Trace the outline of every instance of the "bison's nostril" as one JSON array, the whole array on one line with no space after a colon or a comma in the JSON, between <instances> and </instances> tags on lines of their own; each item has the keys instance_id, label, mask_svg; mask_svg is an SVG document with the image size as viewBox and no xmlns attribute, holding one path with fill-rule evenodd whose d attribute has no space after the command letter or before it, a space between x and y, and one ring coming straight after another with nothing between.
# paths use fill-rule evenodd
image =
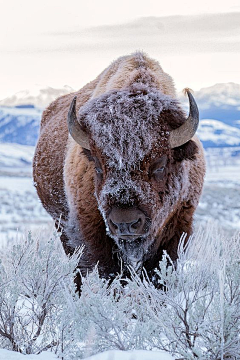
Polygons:
<instances>
[{"instance_id":1,"label":"bison's nostril","mask_svg":"<svg viewBox=\"0 0 240 360\"><path fill-rule=\"evenodd\" d=\"M113 229L117 230L118 229L118 225L116 224L110 219L110 225Z\"/></svg>"},{"instance_id":2,"label":"bison's nostril","mask_svg":"<svg viewBox=\"0 0 240 360\"><path fill-rule=\"evenodd\" d=\"M135 230L139 228L141 226L142 222L141 218L138 219L138 220L129 224L130 229L134 229Z\"/></svg>"}]
</instances>

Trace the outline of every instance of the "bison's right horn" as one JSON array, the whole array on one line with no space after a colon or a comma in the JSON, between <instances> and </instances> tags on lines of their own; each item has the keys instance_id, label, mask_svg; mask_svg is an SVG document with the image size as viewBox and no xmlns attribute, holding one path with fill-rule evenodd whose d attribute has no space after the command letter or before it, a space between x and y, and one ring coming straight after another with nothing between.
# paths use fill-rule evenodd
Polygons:
<instances>
[{"instance_id":1,"label":"bison's right horn","mask_svg":"<svg viewBox=\"0 0 240 360\"><path fill-rule=\"evenodd\" d=\"M199 113L197 105L194 98L189 89L185 89L185 93L188 95L190 108L189 115L185 122L180 127L176 129L171 131L169 140L171 149L172 148L179 147L187 142L193 137L197 130L199 122Z\"/></svg>"},{"instance_id":2,"label":"bison's right horn","mask_svg":"<svg viewBox=\"0 0 240 360\"><path fill-rule=\"evenodd\" d=\"M68 129L70 134L75 141L84 148L90 150L90 148L88 136L81 128L76 116L76 101L77 97L76 95L73 99L69 109L67 123L68 121Z\"/></svg>"}]
</instances>

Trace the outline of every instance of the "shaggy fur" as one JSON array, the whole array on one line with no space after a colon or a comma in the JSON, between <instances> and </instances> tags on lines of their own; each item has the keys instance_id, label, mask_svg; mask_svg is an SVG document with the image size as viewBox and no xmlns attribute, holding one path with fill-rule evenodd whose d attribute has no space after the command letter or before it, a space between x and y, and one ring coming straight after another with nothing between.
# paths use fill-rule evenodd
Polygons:
<instances>
[{"instance_id":1,"label":"shaggy fur","mask_svg":"<svg viewBox=\"0 0 240 360\"><path fill-rule=\"evenodd\" d=\"M125 264L131 263L122 249L118 239L109 232L107 218L112 206L123 207L130 206L140 208L147 216L149 231L141 243L129 245L133 258L142 257L144 266L150 276L161 257L163 250L167 250L174 261L177 256L177 246L183 231L190 235L192 230L192 218L202 190L205 167L202 147L197 137L177 149L170 149L168 142L170 131L180 126L185 120L186 116L177 101L173 82L170 76L163 72L159 64L142 53L136 53L129 56L122 57L115 61L93 81L74 94L65 95L53 102L43 114L40 136L34 157L33 172L38 194L44 206L62 230L62 241L66 252L70 253L75 246L85 245L84 256L79 265L83 273L99 262L100 273L104 276L113 276L121 269L121 258ZM73 96L77 95L78 120L82 128L89 134L91 151L81 148L68 134L66 119L68 110ZM165 156L167 160L163 180L152 174L155 161ZM102 175L96 174L95 167L102 170Z\"/></svg>"}]
</instances>

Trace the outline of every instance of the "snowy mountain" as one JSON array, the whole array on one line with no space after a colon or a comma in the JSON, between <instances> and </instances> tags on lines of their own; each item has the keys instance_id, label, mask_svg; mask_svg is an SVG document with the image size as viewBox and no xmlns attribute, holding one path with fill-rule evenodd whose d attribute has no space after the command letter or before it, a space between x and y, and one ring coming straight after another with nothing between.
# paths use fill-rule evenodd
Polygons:
<instances>
[{"instance_id":1,"label":"snowy mountain","mask_svg":"<svg viewBox=\"0 0 240 360\"><path fill-rule=\"evenodd\" d=\"M41 118L42 110L32 107L0 107L0 142L16 143L26 145L35 145L38 137L39 127Z\"/></svg>"},{"instance_id":2,"label":"snowy mountain","mask_svg":"<svg viewBox=\"0 0 240 360\"><path fill-rule=\"evenodd\" d=\"M39 108L44 108L47 106L54 100L60 96L65 95L74 91L72 88L66 85L62 88L58 89L47 86L44 87L40 85L35 85L32 89L24 90L18 92L7 98L0 100L0 106L8 106L29 105L29 104Z\"/></svg>"},{"instance_id":3,"label":"snowy mountain","mask_svg":"<svg viewBox=\"0 0 240 360\"><path fill-rule=\"evenodd\" d=\"M200 114L200 119L216 119L221 121L229 125L235 126L240 128L240 84L230 83L220 83L214 85L210 87L204 88L194 92L194 96L197 102L199 108ZM179 94L180 101L184 103L187 110L188 106L188 102L187 99L183 94Z\"/></svg>"},{"instance_id":4,"label":"snowy mountain","mask_svg":"<svg viewBox=\"0 0 240 360\"><path fill-rule=\"evenodd\" d=\"M209 87L203 88L196 92L196 95L199 101L203 104L205 109L211 108L212 106L226 108L229 106L235 106L240 112L240 84L232 83L219 83Z\"/></svg>"},{"instance_id":5,"label":"snowy mountain","mask_svg":"<svg viewBox=\"0 0 240 360\"><path fill-rule=\"evenodd\" d=\"M30 167L31 165L35 147L33 146L23 145L12 143L0 143L0 170L4 168L23 168Z\"/></svg>"},{"instance_id":6,"label":"snowy mountain","mask_svg":"<svg viewBox=\"0 0 240 360\"><path fill-rule=\"evenodd\" d=\"M226 124L224 122L212 119L205 119L200 121L199 127L197 133L205 148L210 147L230 147L240 146L240 129Z\"/></svg>"}]
</instances>

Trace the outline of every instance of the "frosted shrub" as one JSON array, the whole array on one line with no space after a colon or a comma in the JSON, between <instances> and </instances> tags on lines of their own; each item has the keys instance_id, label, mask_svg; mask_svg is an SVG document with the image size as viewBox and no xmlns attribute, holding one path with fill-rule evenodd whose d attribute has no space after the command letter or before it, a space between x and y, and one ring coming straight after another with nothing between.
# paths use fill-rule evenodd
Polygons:
<instances>
[{"instance_id":1,"label":"frosted shrub","mask_svg":"<svg viewBox=\"0 0 240 360\"><path fill-rule=\"evenodd\" d=\"M96 268L83 282L82 293L81 297L76 305L75 312L79 317L79 322L85 329L85 338L83 350L83 355L91 355L98 352L113 349L125 350L136 349L140 349L144 348L145 339L150 333L148 326L149 324L149 315L145 308L141 302L142 290L137 282L124 280L119 276L111 283L105 280L100 279Z\"/></svg>"},{"instance_id":2,"label":"frosted shrub","mask_svg":"<svg viewBox=\"0 0 240 360\"><path fill-rule=\"evenodd\" d=\"M13 245L3 250L0 255L0 344L7 348L27 354L40 352L59 345L60 340L59 329L55 325L64 309L63 294L63 283L73 284L73 272L77 262L75 254L70 261L63 252L60 240L54 231L50 236L46 232L33 238L31 232L24 238L15 241Z\"/></svg>"},{"instance_id":3,"label":"frosted shrub","mask_svg":"<svg viewBox=\"0 0 240 360\"><path fill-rule=\"evenodd\" d=\"M240 325L240 261L239 257L240 251L240 233L230 240L225 239L214 229L207 229L190 240L187 248L184 253L182 245L180 246L177 266L172 264L166 253L156 272L160 283L164 287L164 291L157 290L147 284L145 288L145 297L148 302L146 310L151 312L153 321L157 324L163 333L154 342L157 348L166 350L180 356L184 359L238 359L240 355L240 339L239 335Z\"/></svg>"},{"instance_id":4,"label":"frosted shrub","mask_svg":"<svg viewBox=\"0 0 240 360\"><path fill-rule=\"evenodd\" d=\"M81 298L75 292L74 281L74 270L78 262L81 251L70 258L63 252L60 240L54 232L50 235L45 233L35 237L30 234L25 238L16 242L1 253L0 272L0 343L2 347L25 353L37 353L49 349L56 352L63 360L76 360L103 351L112 349L129 350L134 349L165 350L175 355L175 359L202 359L206 360L239 359L240 355L240 278L239 273L240 233L231 239L226 238L212 226L198 232L189 242L187 248L183 249L184 237L181 242L177 264L171 262L166 253L155 272L156 279L161 287L157 290L146 277L141 280L132 270L132 279L123 279L120 273L112 282L100 278L97 267L83 279Z\"/></svg>"},{"instance_id":5,"label":"frosted shrub","mask_svg":"<svg viewBox=\"0 0 240 360\"><path fill-rule=\"evenodd\" d=\"M82 348L81 357L109 349L129 350L134 349L159 349L167 351L182 359L238 359L240 355L239 331L240 327L240 301L239 252L240 248L239 239L239 234L229 240L222 235L212 226L203 231L199 232L189 241L187 249L183 250L184 236L179 249L179 261L174 265L166 253L156 272L156 277L163 289L156 289L148 279L140 280L137 275L133 273L133 279L124 281L125 287L120 275L110 284L105 280L100 279L96 269L84 280L81 297L72 308L78 318L78 331L86 334Z\"/></svg>"}]
</instances>

